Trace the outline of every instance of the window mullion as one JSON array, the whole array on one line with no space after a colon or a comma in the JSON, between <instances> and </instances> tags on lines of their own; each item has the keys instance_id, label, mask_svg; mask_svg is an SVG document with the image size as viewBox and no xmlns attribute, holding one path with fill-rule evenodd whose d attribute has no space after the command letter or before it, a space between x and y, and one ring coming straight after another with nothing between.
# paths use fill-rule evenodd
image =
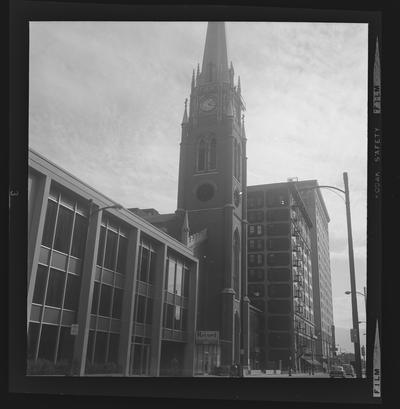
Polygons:
<instances>
[{"instance_id":1,"label":"window mullion","mask_svg":"<svg viewBox=\"0 0 400 409\"><path fill-rule=\"evenodd\" d=\"M39 359L38 358L39 349L41 340L42 332L43 320L47 294L51 263L53 250L56 231L58 220L60 201L60 194L58 194L57 207L56 213L55 222L52 238L48 264L47 268L47 272L45 286L45 290L43 296L42 307L40 317L40 323L38 334L38 338L35 353L35 360Z\"/></svg>"}]
</instances>

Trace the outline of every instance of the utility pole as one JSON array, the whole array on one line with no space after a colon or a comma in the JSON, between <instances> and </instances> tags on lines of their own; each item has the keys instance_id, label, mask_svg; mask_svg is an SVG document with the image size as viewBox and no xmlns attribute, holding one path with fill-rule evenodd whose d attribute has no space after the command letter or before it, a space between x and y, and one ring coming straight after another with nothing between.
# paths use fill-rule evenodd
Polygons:
<instances>
[{"instance_id":1,"label":"utility pole","mask_svg":"<svg viewBox=\"0 0 400 409\"><path fill-rule=\"evenodd\" d=\"M348 237L349 264L350 274L351 295L353 327L354 339L353 337L355 356L355 370L357 378L362 378L360 345L359 326L357 303L356 292L356 283L355 276L354 259L353 244L351 223L350 204L348 178L347 172L344 172L343 175L345 191L347 223Z\"/></svg>"}]
</instances>

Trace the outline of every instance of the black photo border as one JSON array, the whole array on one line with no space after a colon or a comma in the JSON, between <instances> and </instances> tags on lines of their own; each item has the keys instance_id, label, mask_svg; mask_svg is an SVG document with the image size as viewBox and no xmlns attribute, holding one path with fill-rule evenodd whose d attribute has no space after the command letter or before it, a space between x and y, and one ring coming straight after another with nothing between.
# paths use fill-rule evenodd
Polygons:
<instances>
[{"instance_id":1,"label":"black photo border","mask_svg":"<svg viewBox=\"0 0 400 409\"><path fill-rule=\"evenodd\" d=\"M8 333L8 388L10 397L35 405L47 399L53 407L61 407L60 398L70 407L76 398L85 403L85 407L105 407L114 406L115 402L129 401L133 398L150 398L164 406L166 397L172 401L181 400L191 408L195 399L205 405L215 401L221 408L224 402L234 403L271 402L307 403L308 408L311 402L324 403L324 407L334 404L351 403L372 405L381 403L382 399L372 397L373 384L373 354L375 327L377 322L382 335L382 278L383 274L382 243L382 143L383 138L381 116L373 113L373 73L376 42L378 38L380 56L382 56L382 30L381 11L376 8L357 9L349 2L323 2L319 5L289 5L284 2L252 3L248 2L237 5L221 1L218 6L174 2L168 5L152 4L138 5L128 1L59 1L17 0L10 3L10 71L9 204ZM207 378L53 377L49 376L31 377L25 375L26 363L26 258L21 257L21 249L27 248L27 181L28 159L29 61L29 21L71 20L138 21L170 20L201 21L304 21L368 23L369 52L368 63L368 178L367 309L367 379L316 379L247 378L241 379ZM382 381L382 397L385 397L385 376L383 370ZM377 149L376 127L380 129L380 141Z\"/></svg>"}]
</instances>

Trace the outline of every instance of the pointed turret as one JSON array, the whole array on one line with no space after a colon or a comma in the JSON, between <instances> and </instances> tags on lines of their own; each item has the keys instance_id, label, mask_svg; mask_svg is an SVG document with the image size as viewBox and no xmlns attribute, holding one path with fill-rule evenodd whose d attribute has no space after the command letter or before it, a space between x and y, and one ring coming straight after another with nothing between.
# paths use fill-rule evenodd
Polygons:
<instances>
[{"instance_id":1,"label":"pointed turret","mask_svg":"<svg viewBox=\"0 0 400 409\"><path fill-rule=\"evenodd\" d=\"M238 80L237 91L240 96L241 93L241 87L240 76L238 76Z\"/></svg>"},{"instance_id":2,"label":"pointed turret","mask_svg":"<svg viewBox=\"0 0 400 409\"><path fill-rule=\"evenodd\" d=\"M229 81L229 75L226 38L225 27L225 22L208 22L205 47L204 50L201 74L201 82L203 83L215 81L220 66L221 72L221 81Z\"/></svg>"},{"instance_id":3,"label":"pointed turret","mask_svg":"<svg viewBox=\"0 0 400 409\"><path fill-rule=\"evenodd\" d=\"M187 107L187 103L188 99L186 97L185 102L185 104L184 113L182 121L182 125L186 125L189 121L188 120Z\"/></svg>"},{"instance_id":4,"label":"pointed turret","mask_svg":"<svg viewBox=\"0 0 400 409\"><path fill-rule=\"evenodd\" d=\"M245 127L244 118L244 114L242 114L242 118L241 125L242 123L241 130L241 137L244 139L246 139Z\"/></svg>"},{"instance_id":5,"label":"pointed turret","mask_svg":"<svg viewBox=\"0 0 400 409\"><path fill-rule=\"evenodd\" d=\"M192 78L191 85L191 86L192 91L195 87L195 71L193 68Z\"/></svg>"},{"instance_id":6,"label":"pointed turret","mask_svg":"<svg viewBox=\"0 0 400 409\"><path fill-rule=\"evenodd\" d=\"M181 242L186 245L187 245L189 241L190 231L188 217L188 213L186 209L184 216L181 232Z\"/></svg>"},{"instance_id":7,"label":"pointed turret","mask_svg":"<svg viewBox=\"0 0 400 409\"><path fill-rule=\"evenodd\" d=\"M230 98L228 103L226 115L233 118L234 116L232 101Z\"/></svg>"}]
</instances>

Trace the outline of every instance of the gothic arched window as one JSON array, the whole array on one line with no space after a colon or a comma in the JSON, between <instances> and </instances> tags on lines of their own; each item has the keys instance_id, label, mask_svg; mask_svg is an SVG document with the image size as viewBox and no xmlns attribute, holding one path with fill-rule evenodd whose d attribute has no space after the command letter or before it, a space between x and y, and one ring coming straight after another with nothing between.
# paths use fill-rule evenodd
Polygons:
<instances>
[{"instance_id":1,"label":"gothic arched window","mask_svg":"<svg viewBox=\"0 0 400 409\"><path fill-rule=\"evenodd\" d=\"M214 138L212 138L209 144L209 169L216 169L216 139Z\"/></svg>"},{"instance_id":2,"label":"gothic arched window","mask_svg":"<svg viewBox=\"0 0 400 409\"><path fill-rule=\"evenodd\" d=\"M205 139L201 139L198 145L197 158L197 170L202 171L206 169L206 156L207 158L206 151L206 144L204 140Z\"/></svg>"},{"instance_id":3,"label":"gothic arched window","mask_svg":"<svg viewBox=\"0 0 400 409\"><path fill-rule=\"evenodd\" d=\"M234 233L233 242L233 288L235 292L238 299L240 298L240 243L240 238L239 233L237 228Z\"/></svg>"}]
</instances>

